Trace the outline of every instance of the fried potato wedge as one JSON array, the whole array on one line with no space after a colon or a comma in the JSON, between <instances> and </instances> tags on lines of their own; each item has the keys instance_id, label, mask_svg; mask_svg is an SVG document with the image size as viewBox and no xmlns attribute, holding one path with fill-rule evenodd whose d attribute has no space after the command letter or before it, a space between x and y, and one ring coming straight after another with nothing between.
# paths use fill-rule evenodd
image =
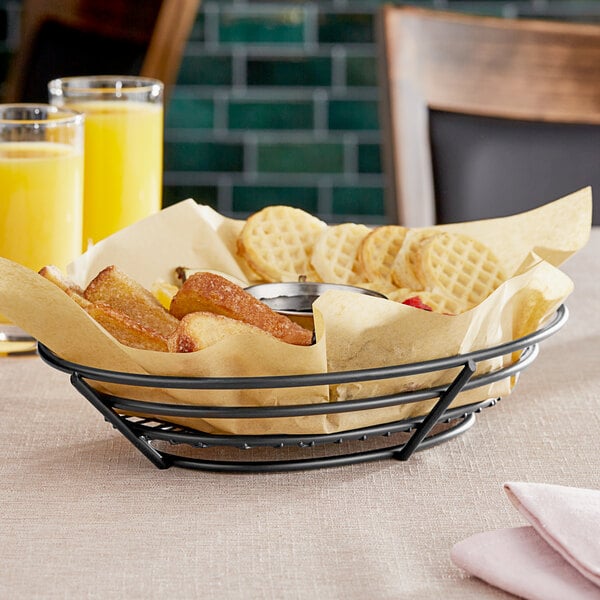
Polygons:
<instances>
[{"instance_id":1,"label":"fried potato wedge","mask_svg":"<svg viewBox=\"0 0 600 600\"><path fill-rule=\"evenodd\" d=\"M84 297L92 303L103 303L120 312L150 331L155 331L166 339L177 328L179 321L165 309L150 291L115 266L111 265L102 270L88 285L84 292Z\"/></svg>"},{"instance_id":2,"label":"fried potato wedge","mask_svg":"<svg viewBox=\"0 0 600 600\"><path fill-rule=\"evenodd\" d=\"M81 306L85 308L89 303L84 297L84 290L65 276L59 268L53 265L46 265L38 273L45 278L56 285L71 297L76 302Z\"/></svg>"},{"instance_id":3,"label":"fried potato wedge","mask_svg":"<svg viewBox=\"0 0 600 600\"><path fill-rule=\"evenodd\" d=\"M116 339L123 344L130 347L141 349L168 352L167 338L163 336L159 333L142 325L121 312L102 302L90 303L85 309L90 316Z\"/></svg>"},{"instance_id":4,"label":"fried potato wedge","mask_svg":"<svg viewBox=\"0 0 600 600\"><path fill-rule=\"evenodd\" d=\"M272 335L253 325L221 315L208 312L194 312L188 314L181 319L178 329L167 339L169 352L192 352L204 349L230 336L248 333L253 333L275 339Z\"/></svg>"},{"instance_id":5,"label":"fried potato wedge","mask_svg":"<svg viewBox=\"0 0 600 600\"><path fill-rule=\"evenodd\" d=\"M39 274L58 286L80 306L99 324L118 341L126 346L143 349L168 352L167 337L147 326L143 322L139 322L104 302L92 302L84 297L85 291L67 278L57 267L50 265L42 268Z\"/></svg>"},{"instance_id":6,"label":"fried potato wedge","mask_svg":"<svg viewBox=\"0 0 600 600\"><path fill-rule=\"evenodd\" d=\"M284 315L278 313L240 287L221 276L207 272L200 272L189 277L171 301L170 313L180 320L189 313L200 312L209 312L221 315L253 325L288 343L299 345L310 345L312 341L312 331L302 327Z\"/></svg>"}]
</instances>

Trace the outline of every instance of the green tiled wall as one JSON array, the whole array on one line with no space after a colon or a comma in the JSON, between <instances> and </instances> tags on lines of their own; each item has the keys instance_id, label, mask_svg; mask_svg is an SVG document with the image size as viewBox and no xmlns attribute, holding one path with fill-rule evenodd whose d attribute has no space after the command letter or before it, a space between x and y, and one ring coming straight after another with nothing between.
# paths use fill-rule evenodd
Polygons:
<instances>
[{"instance_id":1,"label":"green tiled wall","mask_svg":"<svg viewBox=\"0 0 600 600\"><path fill-rule=\"evenodd\" d=\"M378 112L377 65L374 31L375 15L383 0L262 1L248 0L204 0L188 46L167 114L165 157L165 205L189 196L218 208L222 213L242 218L267 204L284 203L304 208L332 222L351 220L374 223L386 222L383 199L384 177L382 171ZM435 0L407 2L422 6L483 14L592 20L600 18L600 3L595 0L540 0L517 1L493 0Z\"/></svg>"},{"instance_id":2,"label":"green tiled wall","mask_svg":"<svg viewBox=\"0 0 600 600\"><path fill-rule=\"evenodd\" d=\"M267 204L283 203L301 207L331 221L358 220L376 223L385 221L378 112L377 67L374 33L375 13L381 2L354 0L268 2L204 0L186 52L167 113L165 137L165 205L180 200L185 193L227 214L241 218Z\"/></svg>"},{"instance_id":3,"label":"green tiled wall","mask_svg":"<svg viewBox=\"0 0 600 600\"><path fill-rule=\"evenodd\" d=\"M377 65L374 30L375 15L384 0L203 0L171 95L165 119L165 206L191 196L227 215L242 218L267 204L284 203L304 208L331 222L352 220L368 223L386 223L383 204L384 176L382 172L378 110ZM600 22L600 0L417 0L406 4L481 14ZM18 44L19 0L0 0L0 82L4 77L11 53Z\"/></svg>"}]
</instances>

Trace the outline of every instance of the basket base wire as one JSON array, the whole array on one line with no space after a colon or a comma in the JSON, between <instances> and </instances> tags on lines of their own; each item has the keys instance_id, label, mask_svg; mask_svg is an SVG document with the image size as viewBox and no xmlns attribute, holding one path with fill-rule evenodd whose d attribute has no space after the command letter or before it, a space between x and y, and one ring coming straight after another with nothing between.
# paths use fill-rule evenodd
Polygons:
<instances>
[{"instance_id":1,"label":"basket base wire","mask_svg":"<svg viewBox=\"0 0 600 600\"><path fill-rule=\"evenodd\" d=\"M326 468L337 467L386 459L398 460L398 456L406 444L395 445L366 451L312 458L303 458L291 460L256 461L236 461L208 460L184 457L166 452L162 453L163 458L172 466L198 470L224 472L245 472L249 473L312 470ZM420 442L415 451L421 451L450 440L469 429L475 424L476 417L474 412L463 416L452 426L440 433L428 436Z\"/></svg>"},{"instance_id":2,"label":"basket base wire","mask_svg":"<svg viewBox=\"0 0 600 600\"><path fill-rule=\"evenodd\" d=\"M386 448L337 456L291 460L263 461L221 461L182 457L165 451L161 451L152 445L150 437L136 432L134 427L110 405L106 395L97 393L78 372L72 373L70 379L72 384L103 416L116 429L159 469L164 469L174 466L193 469L219 471L260 472L286 471L323 468L390 458L402 461L407 461L415 451L427 448L451 439L474 425L475 417L473 413L467 414L456 424L442 432L428 437L429 433L442 418L445 412L476 370L474 361L468 360L454 380L442 394L428 415L414 428L414 432L406 443Z\"/></svg>"}]
</instances>

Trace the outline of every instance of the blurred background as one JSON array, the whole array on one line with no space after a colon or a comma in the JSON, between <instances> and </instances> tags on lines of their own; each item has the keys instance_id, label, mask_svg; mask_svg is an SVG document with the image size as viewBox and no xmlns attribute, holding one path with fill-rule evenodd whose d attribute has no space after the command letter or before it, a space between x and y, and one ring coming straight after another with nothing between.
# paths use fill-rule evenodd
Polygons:
<instances>
[{"instance_id":1,"label":"blurred background","mask_svg":"<svg viewBox=\"0 0 600 600\"><path fill-rule=\"evenodd\" d=\"M377 57L374 22L382 0L267 1L239 0L204 1L199 9L167 107L165 118L164 207L189 197L228 216L242 218L268 204L286 204L303 208L330 222L355 221L366 223L384 223L384 177L382 172L378 108ZM581 22L600 22L599 0L434 0L402 3L422 7L504 17L537 18ZM0 0L0 82L4 82L12 54L19 48L20 0Z\"/></svg>"}]
</instances>

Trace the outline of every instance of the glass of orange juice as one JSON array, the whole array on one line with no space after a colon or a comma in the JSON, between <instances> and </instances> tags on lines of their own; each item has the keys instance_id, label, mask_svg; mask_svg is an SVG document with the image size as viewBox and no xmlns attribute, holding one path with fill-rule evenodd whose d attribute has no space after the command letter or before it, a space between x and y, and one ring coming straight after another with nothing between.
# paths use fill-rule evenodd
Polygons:
<instances>
[{"instance_id":1,"label":"glass of orange juice","mask_svg":"<svg viewBox=\"0 0 600 600\"><path fill-rule=\"evenodd\" d=\"M62 269L81 253L83 190L83 155L84 115L45 104L0 104L0 255L36 271L47 265L54 264ZM0 354L14 353L34 349L34 343L31 338L0 314Z\"/></svg>"},{"instance_id":2,"label":"glass of orange juice","mask_svg":"<svg viewBox=\"0 0 600 600\"><path fill-rule=\"evenodd\" d=\"M155 79L126 76L84 76L56 79L48 83L50 103L57 106L65 106L85 114L85 163L83 241L83 249L121 229L160 210L162 201L163 137L163 83Z\"/></svg>"}]
</instances>

